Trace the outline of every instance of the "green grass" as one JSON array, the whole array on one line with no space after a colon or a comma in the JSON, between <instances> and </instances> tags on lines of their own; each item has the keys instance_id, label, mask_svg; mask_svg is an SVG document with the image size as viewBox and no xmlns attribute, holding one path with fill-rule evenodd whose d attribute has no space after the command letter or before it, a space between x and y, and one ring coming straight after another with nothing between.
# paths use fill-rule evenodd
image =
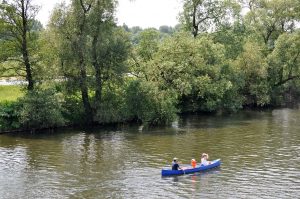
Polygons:
<instances>
[{"instance_id":1,"label":"green grass","mask_svg":"<svg viewBox=\"0 0 300 199\"><path fill-rule=\"evenodd\" d=\"M0 88L0 102L9 101L16 101L17 99L18 98L23 96L24 94L23 90L22 92L22 87L17 85L1 85Z\"/></svg>"}]
</instances>

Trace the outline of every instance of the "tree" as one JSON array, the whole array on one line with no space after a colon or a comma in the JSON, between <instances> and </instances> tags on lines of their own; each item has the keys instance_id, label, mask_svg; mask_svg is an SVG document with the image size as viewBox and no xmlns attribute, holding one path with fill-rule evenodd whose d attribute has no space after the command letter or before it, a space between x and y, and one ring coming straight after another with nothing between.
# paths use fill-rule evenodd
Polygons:
<instances>
[{"instance_id":1,"label":"tree","mask_svg":"<svg viewBox=\"0 0 300 199\"><path fill-rule=\"evenodd\" d=\"M67 7L62 5L54 11L50 25L59 40L60 44L60 59L62 70L64 74L68 79L71 83L71 86L78 85L81 95L81 99L84 107L86 123L89 124L93 122L93 113L91 104L90 100L88 82L87 73L88 59L86 55L87 53L88 27L88 23L87 18L90 12L92 5L91 1L79 0L72 0L70 7Z\"/></svg>"},{"instance_id":2,"label":"tree","mask_svg":"<svg viewBox=\"0 0 300 199\"><path fill-rule=\"evenodd\" d=\"M91 38L89 46L91 65L93 66L95 79L95 92L94 103L96 111L96 116L98 119L103 111L104 113L102 106L103 102L102 98L103 92L102 93L103 88L108 87L107 93L109 93L108 89L112 90L114 89L110 89L123 80L124 76L128 71L126 63L130 48L130 42L128 34L121 28L116 27L113 18L113 12L114 4L102 4L101 7L99 3L97 8L92 9L92 13L96 16L91 15L91 19L89 20L90 26L90 32ZM101 8L103 14L101 17ZM106 5L107 7L103 7Z\"/></svg>"},{"instance_id":3,"label":"tree","mask_svg":"<svg viewBox=\"0 0 300 199\"><path fill-rule=\"evenodd\" d=\"M134 27L130 28L130 32L133 32L131 33L136 34L142 31L143 29L141 27L137 26L132 26Z\"/></svg>"},{"instance_id":4,"label":"tree","mask_svg":"<svg viewBox=\"0 0 300 199\"><path fill-rule=\"evenodd\" d=\"M115 26L114 15L115 1L109 0L73 0L69 8L61 6L54 11L50 26L52 32L56 32L55 37L59 38L59 43L58 48L61 65L60 63L61 70L67 79L67 84L71 92L76 94L77 88L80 89L82 102L84 106L87 123L96 122L101 111L102 103L102 92L104 87L116 82L117 79L122 79L126 70L124 63L127 58L128 50L130 46L128 37L124 30Z\"/></svg>"},{"instance_id":5,"label":"tree","mask_svg":"<svg viewBox=\"0 0 300 199\"><path fill-rule=\"evenodd\" d=\"M160 26L159 29L160 32L163 33L170 35L174 33L174 29L170 26L162 25L164 26Z\"/></svg>"},{"instance_id":6,"label":"tree","mask_svg":"<svg viewBox=\"0 0 300 199\"><path fill-rule=\"evenodd\" d=\"M243 22L243 21L238 20L232 25L227 25L221 26L217 32L212 33L213 36L215 41L224 45L226 52L225 54L227 59L233 59L233 60L237 58L243 50L243 46L245 42L245 40L249 34Z\"/></svg>"},{"instance_id":7,"label":"tree","mask_svg":"<svg viewBox=\"0 0 300 199\"><path fill-rule=\"evenodd\" d=\"M291 81L295 80L300 79L300 32L296 31L295 33L286 33L281 35L276 41L274 50L272 52L268 57L269 67L269 76L272 87L276 87L281 86Z\"/></svg>"},{"instance_id":8,"label":"tree","mask_svg":"<svg viewBox=\"0 0 300 199\"><path fill-rule=\"evenodd\" d=\"M127 49L126 42L128 43L127 39L121 35L117 28L115 28L114 18L114 14L115 2L110 0L95 0L88 18L88 22L89 30L88 34L90 34L91 40L90 46L91 62L95 71L95 103L98 108L101 102L102 88L105 81L110 79L111 74L118 71L113 70L118 64L122 64L126 58Z\"/></svg>"},{"instance_id":9,"label":"tree","mask_svg":"<svg viewBox=\"0 0 300 199\"><path fill-rule=\"evenodd\" d=\"M288 0L283 1L281 0L247 0L245 3L249 5L250 10L245 17L245 21L248 28L249 29L260 37L265 44L269 46L270 50L274 48L274 44L277 38L282 34L286 32L292 32L295 30L296 26L300 19L299 12L298 14L297 10L300 6L300 1Z\"/></svg>"},{"instance_id":10,"label":"tree","mask_svg":"<svg viewBox=\"0 0 300 199\"><path fill-rule=\"evenodd\" d=\"M169 124L175 120L176 116L177 110L176 106L177 102L176 94L167 90L161 90L157 83L152 81L144 81L140 79L135 79L137 80L130 81L128 86L126 90L126 111L129 119L141 121L145 124L153 125L162 124Z\"/></svg>"},{"instance_id":11,"label":"tree","mask_svg":"<svg viewBox=\"0 0 300 199\"><path fill-rule=\"evenodd\" d=\"M59 127L65 124L65 120L62 114L63 110L62 105L63 98L61 94L58 93L51 89L44 90L40 90L34 89L36 90L30 91L19 101L23 105L20 109L20 121L21 125L27 129L36 129L54 127Z\"/></svg>"},{"instance_id":12,"label":"tree","mask_svg":"<svg viewBox=\"0 0 300 199\"><path fill-rule=\"evenodd\" d=\"M160 39L160 33L155 29L149 28L151 29L146 29L139 34L138 37L139 42L135 49L133 51L131 58L131 62L134 75L135 75L140 78L144 78L149 81L148 66L149 62L154 59L153 58L154 54L158 51L158 47Z\"/></svg>"},{"instance_id":13,"label":"tree","mask_svg":"<svg viewBox=\"0 0 300 199\"><path fill-rule=\"evenodd\" d=\"M268 66L266 57L265 56L265 46L259 44L250 40L245 43L243 47L243 51L237 58L234 62L235 67L236 71L239 75L240 81L240 89L239 93L245 98L244 105L248 105L252 106L253 105L264 106L270 102L270 90L269 85L267 79L268 75L267 70Z\"/></svg>"},{"instance_id":14,"label":"tree","mask_svg":"<svg viewBox=\"0 0 300 199\"><path fill-rule=\"evenodd\" d=\"M37 62L33 56L34 52L37 47L37 35L36 30L38 29L36 25L35 16L38 10L38 7L32 4L32 0L13 0L11 1L3 1L0 6L0 18L1 36L0 40L1 44L1 49L0 56L1 62L6 62L19 63L22 69L20 70L25 71L26 77L28 83L27 90L34 90L33 65ZM22 73L17 74L22 76Z\"/></svg>"},{"instance_id":15,"label":"tree","mask_svg":"<svg viewBox=\"0 0 300 199\"><path fill-rule=\"evenodd\" d=\"M167 38L159 45L157 50L151 55L151 59L147 59L145 63L144 72L148 78L147 81L151 82L155 82L159 89L168 93L175 93L175 95L179 101L179 107L184 111L213 111L223 107L222 100L226 92L230 91L232 84L228 79L223 78L222 69L226 64L224 55L225 51L224 46L214 42L210 36L203 36L195 39L187 33L179 33L171 37Z\"/></svg>"},{"instance_id":16,"label":"tree","mask_svg":"<svg viewBox=\"0 0 300 199\"><path fill-rule=\"evenodd\" d=\"M184 0L183 11L181 14L181 20L187 30L191 31L195 38L199 33L199 31L203 32L204 31L211 30L218 25L225 21L229 21L230 15L236 14L235 10L239 10L237 4L233 1L227 0L223 1L219 0Z\"/></svg>"}]
</instances>

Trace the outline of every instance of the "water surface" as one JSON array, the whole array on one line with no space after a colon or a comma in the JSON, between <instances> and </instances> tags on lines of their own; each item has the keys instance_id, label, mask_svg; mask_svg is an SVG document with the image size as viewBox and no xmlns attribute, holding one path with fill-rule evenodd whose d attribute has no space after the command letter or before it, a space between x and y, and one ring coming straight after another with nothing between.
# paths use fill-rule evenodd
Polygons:
<instances>
[{"instance_id":1,"label":"water surface","mask_svg":"<svg viewBox=\"0 0 300 199\"><path fill-rule=\"evenodd\" d=\"M73 130L66 130L53 133L29 135L0 135L0 198L197 198L201 197L212 198L299 198L300 184L300 110L285 109L260 112L247 111L232 115L222 116L199 116L195 115L183 117L170 127L149 129L142 129L137 126L125 126L112 129L96 129L87 131ZM202 152L208 153L211 159L221 158L222 162L221 167L207 172L166 178L161 177L161 168L170 163L173 157L177 157L182 163L189 163L192 158L199 160Z\"/></svg>"}]
</instances>

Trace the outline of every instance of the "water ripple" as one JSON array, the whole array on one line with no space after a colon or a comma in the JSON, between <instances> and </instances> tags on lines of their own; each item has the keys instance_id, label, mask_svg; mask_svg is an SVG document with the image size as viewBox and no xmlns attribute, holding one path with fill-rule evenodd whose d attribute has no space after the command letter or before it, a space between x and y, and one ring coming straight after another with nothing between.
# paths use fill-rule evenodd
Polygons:
<instances>
[{"instance_id":1,"label":"water ripple","mask_svg":"<svg viewBox=\"0 0 300 199\"><path fill-rule=\"evenodd\" d=\"M253 198L298 198L300 187L300 126L300 110L283 109L266 112L245 112L230 116L194 116L184 117L170 127L153 129L149 128L130 127L116 130L95 130L91 132L71 131L42 136L14 136L0 135L0 198L129 198ZM197 174L162 178L160 173L162 167L169 166L173 157L177 157L181 163L189 163L192 158L199 160L202 152L208 152L211 159L221 158L222 164L220 168Z\"/></svg>"}]
</instances>

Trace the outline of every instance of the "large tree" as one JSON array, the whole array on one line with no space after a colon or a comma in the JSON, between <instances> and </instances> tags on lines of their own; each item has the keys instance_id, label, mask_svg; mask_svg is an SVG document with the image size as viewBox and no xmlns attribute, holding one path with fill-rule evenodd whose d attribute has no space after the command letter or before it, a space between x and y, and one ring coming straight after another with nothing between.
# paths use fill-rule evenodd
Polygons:
<instances>
[{"instance_id":1,"label":"large tree","mask_svg":"<svg viewBox=\"0 0 300 199\"><path fill-rule=\"evenodd\" d=\"M73 87L71 90L75 90L73 88L78 88L80 92L85 114L86 123L92 123L93 119L93 113L91 104L90 100L89 91L87 71L88 59L86 55L87 51L88 29L88 23L87 18L90 13L92 5L91 1L79 0L72 0L69 6L64 5L64 4L57 6L52 15L49 25L50 30L55 33L54 35L57 39L58 43L57 48L59 52L58 54L60 58L60 64L61 70L63 74L67 79L67 83Z\"/></svg>"},{"instance_id":2,"label":"large tree","mask_svg":"<svg viewBox=\"0 0 300 199\"><path fill-rule=\"evenodd\" d=\"M19 66L13 68L17 71L25 71L25 75L26 79L28 83L28 90L34 90L33 66L36 61L33 54L37 47L37 33L35 17L38 11L38 7L32 4L32 0L12 0L10 1L2 1L0 8L0 43L1 47L0 56L1 62L9 62L9 65L15 65ZM17 74L22 76L24 72L21 72Z\"/></svg>"},{"instance_id":3,"label":"large tree","mask_svg":"<svg viewBox=\"0 0 300 199\"><path fill-rule=\"evenodd\" d=\"M183 11L181 14L181 20L187 30L191 31L195 38L200 32L209 30L213 30L217 26L225 22L227 23L232 16L237 13L234 11L239 11L239 7L237 5L234 0L224 0L226 1L220 0L184 0Z\"/></svg>"},{"instance_id":4,"label":"large tree","mask_svg":"<svg viewBox=\"0 0 300 199\"><path fill-rule=\"evenodd\" d=\"M293 32L296 28L296 24L299 23L300 18L298 10L300 6L300 1L290 0L245 0L244 3L249 6L249 11L245 17L245 21L248 28L251 30L262 39L262 41L272 49L277 38L282 34L286 32Z\"/></svg>"},{"instance_id":5,"label":"large tree","mask_svg":"<svg viewBox=\"0 0 300 199\"><path fill-rule=\"evenodd\" d=\"M103 74L105 66L105 60L108 59L109 52L106 52L107 45L105 41L109 35L113 34L112 30L114 26L114 15L115 2L110 0L95 0L88 20L89 26L89 34L91 39L91 43L90 54L91 63L95 71L95 78L96 82L95 87L95 98L97 106L101 101L101 99L104 76Z\"/></svg>"},{"instance_id":6,"label":"large tree","mask_svg":"<svg viewBox=\"0 0 300 199\"><path fill-rule=\"evenodd\" d=\"M275 44L275 47L271 54L269 54L268 58L269 64L270 82L273 87L283 86L289 82L300 79L300 32L298 31L294 33L286 33L281 35L277 40Z\"/></svg>"},{"instance_id":7,"label":"large tree","mask_svg":"<svg viewBox=\"0 0 300 199\"><path fill-rule=\"evenodd\" d=\"M238 76L240 80L239 79L240 88L239 92L244 98L243 104L246 105L264 106L270 102L270 95L269 97L270 89L267 80L267 67L268 67L266 58L264 54L265 50L265 46L260 43L255 42L251 40L245 42L243 47L243 51L236 59L233 64L235 68L235 72Z\"/></svg>"},{"instance_id":8,"label":"large tree","mask_svg":"<svg viewBox=\"0 0 300 199\"><path fill-rule=\"evenodd\" d=\"M51 31L54 32L54 36L58 38L60 44L57 45L60 59L60 66L61 70L71 86L71 90L76 92L76 89L79 88L85 112L86 122L89 123L96 121L101 109L103 87L113 82L117 79L123 77L124 70L124 61L126 60L129 46L126 33L119 28L116 27L114 19L114 13L116 2L112 0L73 0L70 6L61 6L55 9L49 26Z\"/></svg>"},{"instance_id":9,"label":"large tree","mask_svg":"<svg viewBox=\"0 0 300 199\"><path fill-rule=\"evenodd\" d=\"M184 111L212 111L223 107L222 100L226 93L230 92L232 88L232 84L228 79L224 78L223 70L226 64L224 55L225 51L224 46L214 42L210 36L197 37L196 40L187 33L180 33L166 39L156 46L155 37L148 37L149 41L140 43L137 48L137 59L142 62L142 70L138 67L135 68L137 74L143 73L145 77L147 77L146 81L155 83L161 91L167 92L170 96L175 93L180 103L179 107ZM153 47L157 47L156 52L152 52ZM152 45L143 45L148 43Z\"/></svg>"},{"instance_id":10,"label":"large tree","mask_svg":"<svg viewBox=\"0 0 300 199\"><path fill-rule=\"evenodd\" d=\"M86 48L87 33L86 35L87 27L87 16L89 13L92 5L91 2L82 0L73 0L72 3L74 14L74 19L73 23L75 30L73 34L73 37L71 41L72 48L77 60L77 65L79 68L80 73L79 74L79 79L82 101L84 106L86 118L86 123L91 123L93 120L93 115L92 108L90 103L88 86L87 79L87 71L86 67L87 63L85 52L86 54Z\"/></svg>"}]
</instances>

